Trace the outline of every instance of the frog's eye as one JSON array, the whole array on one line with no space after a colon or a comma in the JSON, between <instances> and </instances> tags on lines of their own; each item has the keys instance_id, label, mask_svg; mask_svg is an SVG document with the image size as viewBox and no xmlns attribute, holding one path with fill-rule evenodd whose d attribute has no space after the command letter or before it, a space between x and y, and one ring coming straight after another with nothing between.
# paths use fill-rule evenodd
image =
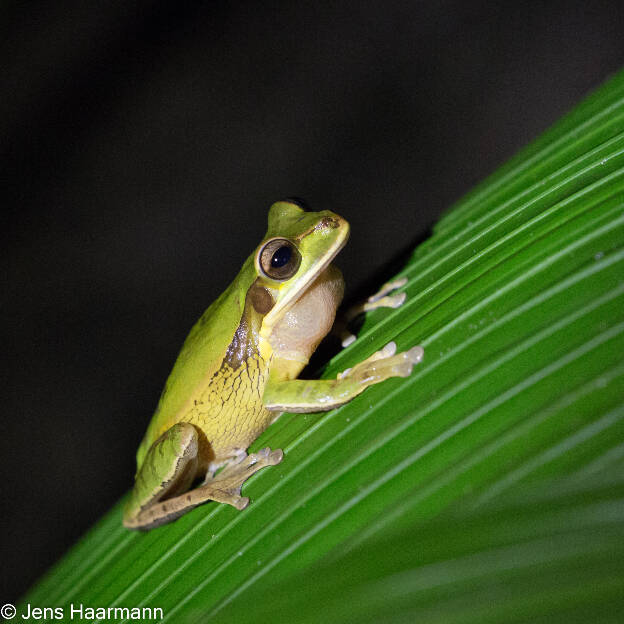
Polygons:
<instances>
[{"instance_id":1,"label":"frog's eye","mask_svg":"<svg viewBox=\"0 0 624 624\"><path fill-rule=\"evenodd\" d=\"M286 280L293 276L296 272L300 264L301 258L299 251L293 243L286 239L272 239L266 243L259 253L259 264L262 271L267 277L277 280Z\"/></svg>"}]
</instances>

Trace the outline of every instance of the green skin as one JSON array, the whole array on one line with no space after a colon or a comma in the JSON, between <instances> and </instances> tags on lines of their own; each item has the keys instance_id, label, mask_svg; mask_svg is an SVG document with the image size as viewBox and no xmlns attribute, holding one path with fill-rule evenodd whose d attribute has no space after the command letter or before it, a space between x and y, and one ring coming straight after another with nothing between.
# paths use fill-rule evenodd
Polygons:
<instances>
[{"instance_id":1,"label":"green skin","mask_svg":"<svg viewBox=\"0 0 624 624\"><path fill-rule=\"evenodd\" d=\"M300 412L324 411L345 404L369 386L394 376L407 376L424 354L419 346L396 355L393 342L333 380L296 380L323 337L331 330L344 287L341 273L330 263L347 241L350 226L343 218L329 211L306 212L294 202L276 202L269 210L267 234L226 291L206 310L189 334L175 364L137 454L137 471L133 490L124 510L124 525L133 529L149 529L171 521L208 500L223 502L242 510L250 501L240 495L241 486L249 476L265 466L280 463L283 451L266 449L247 456L246 449L283 411ZM349 316L376 307L396 307L404 301L404 294L390 297L384 295L405 282L392 283ZM280 251L286 244L292 252L289 262L280 269ZM197 479L203 479L201 486L190 488Z\"/></svg>"}]
</instances>

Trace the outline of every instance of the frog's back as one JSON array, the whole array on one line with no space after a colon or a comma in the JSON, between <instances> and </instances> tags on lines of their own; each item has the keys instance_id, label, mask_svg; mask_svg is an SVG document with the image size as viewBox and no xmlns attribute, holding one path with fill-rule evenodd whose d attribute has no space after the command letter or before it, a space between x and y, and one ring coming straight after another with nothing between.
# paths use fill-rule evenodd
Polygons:
<instances>
[{"instance_id":1,"label":"frog's back","mask_svg":"<svg viewBox=\"0 0 624 624\"><path fill-rule=\"evenodd\" d=\"M137 453L137 465L140 466L145 455L153 442L172 425L182 420L189 420L187 416L193 408L198 395L207 387L220 369L243 315L245 304L245 287L240 284L240 279L244 277L242 270L239 276L221 296L211 304L191 330L184 343L160 397L157 407Z\"/></svg>"}]
</instances>

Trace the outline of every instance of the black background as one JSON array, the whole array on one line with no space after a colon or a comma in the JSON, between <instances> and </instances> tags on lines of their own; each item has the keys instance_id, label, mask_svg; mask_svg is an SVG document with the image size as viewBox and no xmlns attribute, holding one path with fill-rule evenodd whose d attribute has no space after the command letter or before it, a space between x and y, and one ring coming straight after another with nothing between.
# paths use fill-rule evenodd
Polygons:
<instances>
[{"instance_id":1,"label":"black background","mask_svg":"<svg viewBox=\"0 0 624 624\"><path fill-rule=\"evenodd\" d=\"M278 198L297 195L316 208L331 208L352 222L352 237L338 261L348 281L348 298L372 288L400 253L425 237L442 211L558 118L623 64L622 4L580 1L501 3L448 0L432 2L242 3L127 2L3 3L0 82L0 164L3 212L4 412L0 439L3 585L0 602L13 601L131 486L134 469L134 454L171 365L190 326L231 279L265 232L267 206Z\"/></svg>"}]
</instances>

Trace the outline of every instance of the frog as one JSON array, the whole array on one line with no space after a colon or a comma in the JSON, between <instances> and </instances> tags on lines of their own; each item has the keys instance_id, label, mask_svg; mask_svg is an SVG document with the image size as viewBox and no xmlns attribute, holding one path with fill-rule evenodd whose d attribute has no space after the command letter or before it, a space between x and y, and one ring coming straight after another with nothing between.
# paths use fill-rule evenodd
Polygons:
<instances>
[{"instance_id":1,"label":"frog","mask_svg":"<svg viewBox=\"0 0 624 624\"><path fill-rule=\"evenodd\" d=\"M284 451L265 448L247 454L249 447L283 412L306 413L328 411L352 400L370 386L394 377L407 377L424 356L420 345L397 354L394 341L331 379L298 379L322 340L337 327L344 346L354 341L347 324L357 315L379 307L397 308L405 301L405 292L395 293L406 282L405 278L388 283L364 303L353 307L339 323L335 316L344 296L344 278L333 261L349 239L349 222L330 210L310 211L297 200L276 201L269 209L267 233L231 283L200 317L184 342L136 455L135 483L123 509L123 525L129 529L148 530L166 524L208 501L226 504L242 511L250 502L240 491L246 480L261 469L281 463Z\"/></svg>"}]
</instances>

